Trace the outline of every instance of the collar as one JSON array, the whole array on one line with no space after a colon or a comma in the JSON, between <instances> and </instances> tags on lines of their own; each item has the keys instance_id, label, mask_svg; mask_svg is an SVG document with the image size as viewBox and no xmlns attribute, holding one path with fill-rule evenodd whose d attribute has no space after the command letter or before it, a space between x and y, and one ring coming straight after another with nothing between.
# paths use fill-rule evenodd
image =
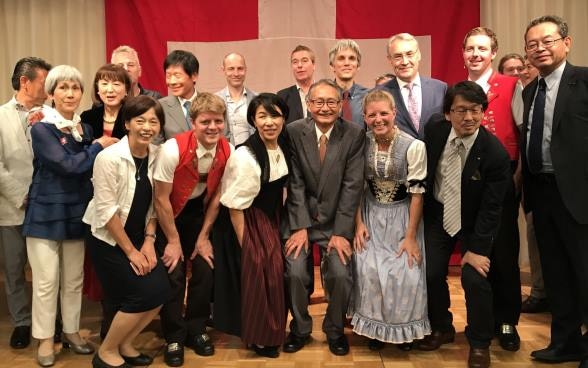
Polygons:
<instances>
[{"instance_id":1,"label":"collar","mask_svg":"<svg viewBox=\"0 0 588 368\"><path fill-rule=\"evenodd\" d=\"M417 72L417 74L414 80L411 82L406 82L398 78L396 78L400 90L401 90L407 85L410 83L414 84L412 85L421 87L422 86L420 76Z\"/></svg>"},{"instance_id":2,"label":"collar","mask_svg":"<svg viewBox=\"0 0 588 368\"><path fill-rule=\"evenodd\" d=\"M224 94L227 101L232 101L232 98L230 94L228 86L227 85L224 89ZM247 88L243 86L242 97L246 97L247 95Z\"/></svg>"},{"instance_id":3,"label":"collar","mask_svg":"<svg viewBox=\"0 0 588 368\"><path fill-rule=\"evenodd\" d=\"M472 147L477 137L479 132L479 127L472 135L464 137L461 138L463 144L466 149L466 151L469 151ZM449 142L453 140L453 139L457 137L457 135L453 127L452 127L449 135L447 141Z\"/></svg>"},{"instance_id":4,"label":"collar","mask_svg":"<svg viewBox=\"0 0 588 368\"><path fill-rule=\"evenodd\" d=\"M15 109L20 112L29 112L30 110L28 109L22 104L16 100L16 95L13 95L12 99L9 102L10 105Z\"/></svg>"},{"instance_id":5,"label":"collar","mask_svg":"<svg viewBox=\"0 0 588 368\"><path fill-rule=\"evenodd\" d=\"M322 132L315 123L315 130L317 138L317 143L323 134L327 137L327 141L330 140L330 136L334 126L336 123L336 121L326 133L324 133Z\"/></svg>"},{"instance_id":6,"label":"collar","mask_svg":"<svg viewBox=\"0 0 588 368\"><path fill-rule=\"evenodd\" d=\"M215 157L217 144L216 144L210 149L206 149L202 143L198 142L197 141L198 145L196 152L197 158L200 159L205 155L208 153L210 153L211 157L214 158Z\"/></svg>"},{"instance_id":7,"label":"collar","mask_svg":"<svg viewBox=\"0 0 588 368\"><path fill-rule=\"evenodd\" d=\"M122 158L134 163L134 160L130 148L128 137L126 134L120 141L106 148L108 150L117 154ZM158 150L158 146L149 143L149 159L148 163L150 166L157 156L153 153Z\"/></svg>"},{"instance_id":8,"label":"collar","mask_svg":"<svg viewBox=\"0 0 588 368\"><path fill-rule=\"evenodd\" d=\"M551 90L555 85L555 84L559 82L563 74L563 72L567 63L565 60L562 64L551 73L543 78L544 80L545 78L546 88L547 90ZM539 75L538 82L541 78L542 79Z\"/></svg>"},{"instance_id":9,"label":"collar","mask_svg":"<svg viewBox=\"0 0 588 368\"><path fill-rule=\"evenodd\" d=\"M482 76L475 81L474 82L483 88L488 87L489 87L489 83L488 82L493 72L493 70L491 67L483 73ZM473 80L468 76L468 80L471 81Z\"/></svg>"},{"instance_id":10,"label":"collar","mask_svg":"<svg viewBox=\"0 0 588 368\"><path fill-rule=\"evenodd\" d=\"M179 102L182 107L183 107L185 102L188 101L190 101L191 104L197 96L198 93L195 89L194 92L191 98L187 99L181 98L183 97L178 97Z\"/></svg>"}]
</instances>

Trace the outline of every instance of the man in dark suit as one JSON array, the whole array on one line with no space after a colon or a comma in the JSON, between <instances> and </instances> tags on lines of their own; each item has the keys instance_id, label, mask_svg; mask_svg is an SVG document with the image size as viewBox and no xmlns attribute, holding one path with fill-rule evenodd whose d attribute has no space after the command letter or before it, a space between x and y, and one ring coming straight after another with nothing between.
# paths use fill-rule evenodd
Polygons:
<instances>
[{"instance_id":1,"label":"man in dark suit","mask_svg":"<svg viewBox=\"0 0 588 368\"><path fill-rule=\"evenodd\" d=\"M446 83L435 79L419 76L419 65L421 58L418 42L411 34L401 33L391 36L388 42L388 57L396 78L382 85L383 89L391 93L395 100L397 107L396 124L403 131L418 139L423 139L425 124L434 113L441 113L443 100L447 87Z\"/></svg>"},{"instance_id":2,"label":"man in dark suit","mask_svg":"<svg viewBox=\"0 0 588 368\"><path fill-rule=\"evenodd\" d=\"M289 123L307 117L306 101L306 97L313 82L313 77L315 69L315 56L313 51L305 45L299 45L292 51L290 59L293 75L297 83L276 93L285 101L289 108L289 115L286 122Z\"/></svg>"},{"instance_id":3,"label":"man in dark suit","mask_svg":"<svg viewBox=\"0 0 588 368\"><path fill-rule=\"evenodd\" d=\"M588 156L588 68L574 66L566 62L571 43L567 25L564 20L556 16L544 16L534 20L528 25L525 35L525 47L528 59L539 71L539 77L529 84L523 92L524 107L522 156L524 189L526 205L532 211L547 296L552 314L551 333L551 342L547 348L532 352L531 356L541 361L556 362L582 360L580 367L588 367L588 336L581 334L581 324L588 325L588 172L585 161Z\"/></svg>"},{"instance_id":4,"label":"man in dark suit","mask_svg":"<svg viewBox=\"0 0 588 368\"><path fill-rule=\"evenodd\" d=\"M492 290L487 277L490 267L490 253L498 229L503 200L510 179L510 163L506 152L500 142L480 124L488 104L486 95L480 86L470 81L463 81L449 88L443 102L444 119L438 115L433 116L425 129L425 142L427 146L427 176L428 190L425 199L424 213L428 301L429 315L432 331L418 346L421 350L434 350L454 340L455 330L452 324L452 318L447 280L449 259L457 240L461 241L462 260L461 279L465 294L467 314L466 335L470 345L468 367L488 367L490 363L489 347L494 331L492 303Z\"/></svg>"},{"instance_id":5,"label":"man in dark suit","mask_svg":"<svg viewBox=\"0 0 588 368\"><path fill-rule=\"evenodd\" d=\"M308 271L307 260L309 256L308 245L317 242L323 252L322 270L325 290L328 297L328 305L323 324L323 330L327 336L330 351L336 355L348 354L349 347L344 331L344 317L352 288L352 276L350 264L351 249L350 242L354 235L354 215L360 200L363 178L365 133L359 126L340 118L341 102L341 89L331 80L321 80L310 87L307 103L311 116L292 123L287 126L292 157L290 180L288 188L286 224L284 234L285 241L287 294L293 318L290 324L290 332L283 348L283 352L294 352L300 350L308 340L312 331L312 320L308 312L308 291L313 274Z\"/></svg>"}]
</instances>

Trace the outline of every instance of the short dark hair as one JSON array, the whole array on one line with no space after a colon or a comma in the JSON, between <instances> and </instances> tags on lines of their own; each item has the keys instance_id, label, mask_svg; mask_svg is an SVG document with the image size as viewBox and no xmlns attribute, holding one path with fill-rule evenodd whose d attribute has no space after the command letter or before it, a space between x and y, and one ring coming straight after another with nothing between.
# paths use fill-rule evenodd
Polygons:
<instances>
[{"instance_id":1,"label":"short dark hair","mask_svg":"<svg viewBox=\"0 0 588 368\"><path fill-rule=\"evenodd\" d=\"M124 122L130 122L130 120L144 113L150 109L153 108L158 119L160 123L160 128L163 129L165 122L165 114L161 105L157 100L149 96L144 95L140 95L135 97L129 97L125 102L124 106L122 110L122 117Z\"/></svg>"},{"instance_id":2,"label":"short dark hair","mask_svg":"<svg viewBox=\"0 0 588 368\"><path fill-rule=\"evenodd\" d=\"M291 53L291 58L294 53L304 51L309 52L311 61L314 65L315 61L315 55L313 50L308 47L304 45L297 45L293 50Z\"/></svg>"},{"instance_id":3,"label":"short dark hair","mask_svg":"<svg viewBox=\"0 0 588 368\"><path fill-rule=\"evenodd\" d=\"M514 59L516 59L520 61L524 64L524 59L520 54L516 53L510 53L505 55L501 58L499 62L498 69L499 73L503 74L504 68L504 63L509 60Z\"/></svg>"},{"instance_id":4,"label":"short dark hair","mask_svg":"<svg viewBox=\"0 0 588 368\"><path fill-rule=\"evenodd\" d=\"M552 23L558 26L558 31L562 38L568 37L568 26L564 19L558 16L552 15L545 15L534 19L530 22L526 28L524 36L524 40L526 44L526 36L529 30L529 29L542 23Z\"/></svg>"},{"instance_id":5,"label":"short dark hair","mask_svg":"<svg viewBox=\"0 0 588 368\"><path fill-rule=\"evenodd\" d=\"M483 89L477 83L470 81L461 81L450 87L447 91L444 97L443 107L443 111L446 115L450 112L452 104L457 96L460 96L468 102L474 103L482 105L483 112L485 111L488 105L488 101L487 96Z\"/></svg>"},{"instance_id":6,"label":"short dark hair","mask_svg":"<svg viewBox=\"0 0 588 368\"><path fill-rule=\"evenodd\" d=\"M164 61L163 68L165 72L170 66L177 65L181 66L186 73L190 76L199 73L199 64L198 60L194 54L188 51L182 50L175 50L168 54Z\"/></svg>"},{"instance_id":7,"label":"short dark hair","mask_svg":"<svg viewBox=\"0 0 588 368\"><path fill-rule=\"evenodd\" d=\"M23 76L32 81L37 77L37 70L39 69L48 71L51 70L52 66L44 60L40 58L36 57L26 57L17 61L11 79L11 83L14 90L17 91L20 89L20 77Z\"/></svg>"},{"instance_id":8,"label":"short dark hair","mask_svg":"<svg viewBox=\"0 0 588 368\"><path fill-rule=\"evenodd\" d=\"M99 91L98 84L101 79L113 81L117 81L122 82L125 86L126 91L128 94L131 89L131 82L130 77L126 70L122 66L115 64L106 64L99 68L95 75L93 83L93 99L97 102L102 102L98 93ZM125 101L123 98L123 103Z\"/></svg>"},{"instance_id":9,"label":"short dark hair","mask_svg":"<svg viewBox=\"0 0 588 368\"><path fill-rule=\"evenodd\" d=\"M498 48L498 41L495 32L490 29L486 27L476 27L467 32L466 34L463 41L462 45L462 49L466 50L465 49L466 44L469 37L477 35L484 35L489 37L491 41L491 51L496 52Z\"/></svg>"},{"instance_id":10,"label":"short dark hair","mask_svg":"<svg viewBox=\"0 0 588 368\"><path fill-rule=\"evenodd\" d=\"M337 91L339 99L343 98L342 97L343 92L340 86L336 84L337 83L330 79L322 79L312 84L306 96L306 100L308 101L310 99L315 88L322 85L330 86L334 88Z\"/></svg>"},{"instance_id":11,"label":"short dark hair","mask_svg":"<svg viewBox=\"0 0 588 368\"><path fill-rule=\"evenodd\" d=\"M289 115L289 108L282 98L277 95L273 93L261 93L254 97L249 104L247 111L247 121L251 126L255 126L255 117L258 106L263 106L270 116L275 117L282 116L286 121Z\"/></svg>"}]
</instances>

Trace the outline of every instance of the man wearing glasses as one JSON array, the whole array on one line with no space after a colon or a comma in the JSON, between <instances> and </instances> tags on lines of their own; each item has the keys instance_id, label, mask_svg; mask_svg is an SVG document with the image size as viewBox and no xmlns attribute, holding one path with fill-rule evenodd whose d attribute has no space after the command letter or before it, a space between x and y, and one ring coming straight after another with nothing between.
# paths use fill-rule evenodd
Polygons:
<instances>
[{"instance_id":1,"label":"man wearing glasses","mask_svg":"<svg viewBox=\"0 0 588 368\"><path fill-rule=\"evenodd\" d=\"M349 345L344 333L344 316L346 312L352 286L352 274L350 264L352 250L350 243L354 235L354 218L363 187L364 154L365 132L358 125L349 123L340 118L341 104L341 89L332 81L324 79L312 84L307 99L307 106L311 117L290 123L287 128L291 150L291 168L287 199L287 211L284 235L285 241L287 295L293 318L290 324L290 332L282 350L289 353L298 351L308 342L312 329L312 320L308 312L308 290L313 276L307 268L307 259L311 253L308 248L309 244L317 243L323 251L322 271L325 292L328 297L328 305L322 328L327 337L330 351L336 355L346 355L349 351Z\"/></svg>"},{"instance_id":2,"label":"man wearing glasses","mask_svg":"<svg viewBox=\"0 0 588 368\"><path fill-rule=\"evenodd\" d=\"M511 178L508 156L502 145L493 135L480 125L488 104L486 95L481 87L470 81L463 81L449 88L444 98L443 109L445 116L434 115L425 128L425 143L427 147L427 189L424 212L428 305L432 334L426 337L417 347L422 350L436 350L443 344L453 342L455 337L447 280L449 259L457 241L461 241L462 262L461 279L466 301L467 321L465 332L470 346L468 367L488 367L490 363L489 347L494 331L491 285L487 277L491 267L490 256L495 237L498 231L504 195Z\"/></svg>"},{"instance_id":3,"label":"man wearing glasses","mask_svg":"<svg viewBox=\"0 0 588 368\"><path fill-rule=\"evenodd\" d=\"M396 77L383 85L382 88L392 94L395 100L397 107L396 123L399 128L415 138L423 140L424 134L424 126L433 114L441 113L443 98L447 89L446 83L435 79L419 76L419 67L421 56L418 41L410 33L402 33L391 36L388 42L388 59L393 69L393 73Z\"/></svg>"},{"instance_id":4,"label":"man wearing glasses","mask_svg":"<svg viewBox=\"0 0 588 368\"><path fill-rule=\"evenodd\" d=\"M488 105L480 124L497 137L509 155L512 179L509 184L505 197L499 232L496 237L490 258L492 265L488 278L492 287L495 329L500 345L504 350L517 351L520 347L520 338L516 329L519 320L521 308L521 291L520 272L518 264L519 250L518 214L521 177L519 166L519 130L517 126L522 119L522 105L521 90L517 78L503 75L493 70L492 63L497 54L498 42L496 35L491 29L483 27L475 27L465 35L462 47L462 54L465 67L468 73L468 79L481 86L488 98Z\"/></svg>"},{"instance_id":5,"label":"man wearing glasses","mask_svg":"<svg viewBox=\"0 0 588 368\"><path fill-rule=\"evenodd\" d=\"M540 361L557 362L581 360L580 367L588 367L588 335L582 335L581 325L588 325L588 169L586 162L588 150L588 68L573 66L565 60L572 44L566 21L556 16L542 16L531 21L525 32L525 47L528 59L539 71L539 77L531 82L523 92L524 104L522 158L525 195L525 201L532 212L543 273L545 288L552 313L551 342L547 348L531 352L531 356Z\"/></svg>"}]
</instances>

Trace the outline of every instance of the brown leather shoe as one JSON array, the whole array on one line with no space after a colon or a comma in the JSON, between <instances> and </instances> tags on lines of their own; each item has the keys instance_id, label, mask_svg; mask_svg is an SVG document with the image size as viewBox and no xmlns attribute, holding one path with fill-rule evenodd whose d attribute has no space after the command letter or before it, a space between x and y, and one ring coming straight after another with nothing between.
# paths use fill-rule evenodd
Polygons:
<instances>
[{"instance_id":1,"label":"brown leather shoe","mask_svg":"<svg viewBox=\"0 0 588 368\"><path fill-rule=\"evenodd\" d=\"M437 350L442 344L453 343L455 336L455 330L452 326L450 331L444 332L438 331L434 331L429 335L422 340L416 343L416 347L418 350L429 351Z\"/></svg>"},{"instance_id":2,"label":"brown leather shoe","mask_svg":"<svg viewBox=\"0 0 588 368\"><path fill-rule=\"evenodd\" d=\"M471 347L469 352L468 365L469 368L488 368L490 365L490 358L489 349L487 348L484 349Z\"/></svg>"}]
</instances>

